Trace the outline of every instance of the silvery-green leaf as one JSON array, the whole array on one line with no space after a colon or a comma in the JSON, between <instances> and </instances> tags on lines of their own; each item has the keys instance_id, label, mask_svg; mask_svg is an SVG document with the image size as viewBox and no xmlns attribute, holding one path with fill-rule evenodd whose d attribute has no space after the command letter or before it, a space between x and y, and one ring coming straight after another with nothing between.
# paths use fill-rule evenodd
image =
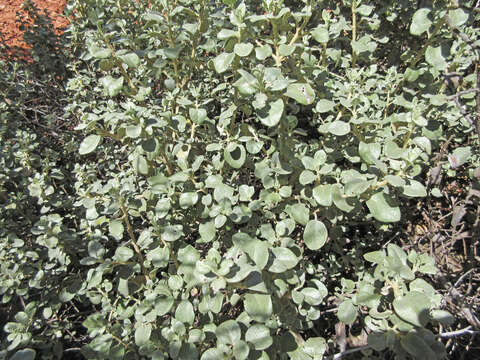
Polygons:
<instances>
[{"instance_id":1,"label":"silvery-green leaf","mask_svg":"<svg viewBox=\"0 0 480 360\"><path fill-rule=\"evenodd\" d=\"M292 45L283 44L279 45L279 54L282 56L287 56L291 55L294 51L295 50L295 46L293 45Z\"/></svg>"},{"instance_id":2,"label":"silvery-green leaf","mask_svg":"<svg viewBox=\"0 0 480 360\"><path fill-rule=\"evenodd\" d=\"M407 184L403 186L403 194L410 197L426 197L427 195L426 189L424 185L419 182L415 180L410 180Z\"/></svg>"},{"instance_id":3,"label":"silvery-green leaf","mask_svg":"<svg viewBox=\"0 0 480 360\"><path fill-rule=\"evenodd\" d=\"M249 327L245 335L245 340L253 345L255 350L263 350L268 348L273 344L273 339L270 334L270 329L262 324L255 324Z\"/></svg>"},{"instance_id":4,"label":"silvery-green leaf","mask_svg":"<svg viewBox=\"0 0 480 360\"><path fill-rule=\"evenodd\" d=\"M417 10L413 16L411 25L410 26L410 33L413 35L420 35L424 32L428 31L428 30L432 24L432 22L428 17L429 13L430 15L431 10L427 8L422 8Z\"/></svg>"},{"instance_id":5,"label":"silvery-green leaf","mask_svg":"<svg viewBox=\"0 0 480 360\"><path fill-rule=\"evenodd\" d=\"M270 295L258 294L246 294L244 298L244 306L245 310L250 317L258 322L263 323L267 321L270 317L272 315L273 309L272 301Z\"/></svg>"},{"instance_id":6,"label":"silvery-green leaf","mask_svg":"<svg viewBox=\"0 0 480 360\"><path fill-rule=\"evenodd\" d=\"M194 123L199 125L203 123L207 118L207 113L206 109L202 108L190 108L189 110L189 114L190 118Z\"/></svg>"},{"instance_id":7,"label":"silvery-green leaf","mask_svg":"<svg viewBox=\"0 0 480 360\"><path fill-rule=\"evenodd\" d=\"M387 223L400 221L401 214L400 209L397 204L390 196L385 194L384 192L380 191L371 196L371 197L366 203L367 207L374 218L379 221Z\"/></svg>"},{"instance_id":8,"label":"silvery-green leaf","mask_svg":"<svg viewBox=\"0 0 480 360\"><path fill-rule=\"evenodd\" d=\"M343 136L349 133L351 129L349 123L341 121L337 120L339 121L334 121L328 125L328 131L332 134L338 136Z\"/></svg>"},{"instance_id":9,"label":"silvery-green leaf","mask_svg":"<svg viewBox=\"0 0 480 360\"><path fill-rule=\"evenodd\" d=\"M457 28L462 26L462 25L468 21L469 15L464 9L458 8L456 9L450 10L449 9L448 14L453 23Z\"/></svg>"},{"instance_id":10,"label":"silvery-green leaf","mask_svg":"<svg viewBox=\"0 0 480 360\"><path fill-rule=\"evenodd\" d=\"M448 65L445 59L442 54L442 50L441 46L436 47L430 46L428 46L426 51L425 54L425 60L438 71L444 71L447 69Z\"/></svg>"},{"instance_id":11,"label":"silvery-green leaf","mask_svg":"<svg viewBox=\"0 0 480 360\"><path fill-rule=\"evenodd\" d=\"M319 205L327 207L332 205L332 199L333 189L331 185L327 184L325 185L320 185L316 186L313 190L313 196L315 200Z\"/></svg>"},{"instance_id":12,"label":"silvery-green leaf","mask_svg":"<svg viewBox=\"0 0 480 360\"><path fill-rule=\"evenodd\" d=\"M109 223L109 231L110 235L114 237L117 240L121 240L123 236L124 228L122 221L120 221L116 220L118 221L113 221Z\"/></svg>"},{"instance_id":13,"label":"silvery-green leaf","mask_svg":"<svg viewBox=\"0 0 480 360\"><path fill-rule=\"evenodd\" d=\"M256 58L259 60L264 60L272 55L272 50L270 46L271 45L266 44L265 45L257 47L255 49Z\"/></svg>"},{"instance_id":14,"label":"silvery-green leaf","mask_svg":"<svg viewBox=\"0 0 480 360\"><path fill-rule=\"evenodd\" d=\"M427 323L429 319L430 301L428 297L423 293L415 291L411 291L402 297L398 297L394 299L393 304L394 309L397 315L404 320L412 324L420 327L424 327Z\"/></svg>"},{"instance_id":15,"label":"silvery-green leaf","mask_svg":"<svg viewBox=\"0 0 480 360\"><path fill-rule=\"evenodd\" d=\"M240 57L245 57L249 55L252 51L254 47L251 43L236 43L234 47L234 53Z\"/></svg>"},{"instance_id":16,"label":"silvery-green leaf","mask_svg":"<svg viewBox=\"0 0 480 360\"><path fill-rule=\"evenodd\" d=\"M246 153L245 149L242 144L232 143L227 143L229 144L225 147L224 154L225 161L233 168L238 169L242 167L245 162L246 158Z\"/></svg>"},{"instance_id":17,"label":"silvery-green leaf","mask_svg":"<svg viewBox=\"0 0 480 360\"><path fill-rule=\"evenodd\" d=\"M96 149L99 144L102 138L98 135L93 135L95 134L91 135L90 135L84 139L80 145L79 149L79 153L80 155L84 155L88 154L92 152Z\"/></svg>"},{"instance_id":18,"label":"silvery-green leaf","mask_svg":"<svg viewBox=\"0 0 480 360\"><path fill-rule=\"evenodd\" d=\"M320 99L317 103L317 104L315 108L318 113L325 113L330 111L334 109L335 104L333 101L325 99Z\"/></svg>"},{"instance_id":19,"label":"silvery-green leaf","mask_svg":"<svg viewBox=\"0 0 480 360\"><path fill-rule=\"evenodd\" d=\"M342 302L338 307L337 316L339 320L348 325L351 325L356 319L358 314L357 311L357 307L353 304L351 299L347 299Z\"/></svg>"},{"instance_id":20,"label":"silvery-green leaf","mask_svg":"<svg viewBox=\"0 0 480 360\"><path fill-rule=\"evenodd\" d=\"M327 43L329 39L329 34L328 29L322 26L317 26L316 28L311 31L311 33L313 37L317 42L322 43Z\"/></svg>"},{"instance_id":21,"label":"silvery-green leaf","mask_svg":"<svg viewBox=\"0 0 480 360\"><path fill-rule=\"evenodd\" d=\"M100 82L104 87L110 97L113 97L119 94L123 86L124 78L122 77L117 78L113 78L113 77L109 75L100 79Z\"/></svg>"},{"instance_id":22,"label":"silvery-green leaf","mask_svg":"<svg viewBox=\"0 0 480 360\"><path fill-rule=\"evenodd\" d=\"M190 325L193 324L195 317L194 309L190 301L186 300L182 300L178 305L176 310L175 313L175 318L179 321L183 323L186 323Z\"/></svg>"},{"instance_id":23,"label":"silvery-green leaf","mask_svg":"<svg viewBox=\"0 0 480 360\"><path fill-rule=\"evenodd\" d=\"M276 126L279 122L283 114L284 109L284 105L283 100L280 98L275 101L271 101L267 103L267 104L264 108L257 111L258 116L261 122L265 125L269 127Z\"/></svg>"},{"instance_id":24,"label":"silvery-green leaf","mask_svg":"<svg viewBox=\"0 0 480 360\"><path fill-rule=\"evenodd\" d=\"M305 83L293 83L288 86L285 95L295 100L299 103L303 105L308 105L312 104L315 99L315 93L313 89L309 84Z\"/></svg>"},{"instance_id":25,"label":"silvery-green leaf","mask_svg":"<svg viewBox=\"0 0 480 360\"><path fill-rule=\"evenodd\" d=\"M135 343L137 346L141 346L147 344L150 338L152 329L152 325L150 324L141 324L136 328L135 333Z\"/></svg>"},{"instance_id":26,"label":"silvery-green leaf","mask_svg":"<svg viewBox=\"0 0 480 360\"><path fill-rule=\"evenodd\" d=\"M311 250L317 250L321 248L325 243L328 237L328 233L326 228L323 222L316 220L310 220L305 227L303 235L303 239L307 247Z\"/></svg>"},{"instance_id":27,"label":"silvery-green leaf","mask_svg":"<svg viewBox=\"0 0 480 360\"><path fill-rule=\"evenodd\" d=\"M136 68L138 67L140 63L140 59L137 54L132 52L124 55L119 56L122 60L124 62L131 68Z\"/></svg>"},{"instance_id":28,"label":"silvery-green leaf","mask_svg":"<svg viewBox=\"0 0 480 360\"><path fill-rule=\"evenodd\" d=\"M222 73L228 70L235 57L235 53L230 53L224 52L216 57L213 61L214 66L217 73Z\"/></svg>"},{"instance_id":29,"label":"silvery-green leaf","mask_svg":"<svg viewBox=\"0 0 480 360\"><path fill-rule=\"evenodd\" d=\"M219 343L224 344L232 345L241 339L241 329L239 325L236 321L232 320L227 320L222 323L216 328L215 332L217 339Z\"/></svg>"}]
</instances>

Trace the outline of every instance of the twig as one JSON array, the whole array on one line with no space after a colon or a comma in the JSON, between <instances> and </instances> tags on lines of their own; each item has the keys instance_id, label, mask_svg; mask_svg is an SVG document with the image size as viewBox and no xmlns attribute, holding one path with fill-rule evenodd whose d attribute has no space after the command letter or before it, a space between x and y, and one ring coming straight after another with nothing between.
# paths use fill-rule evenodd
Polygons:
<instances>
[{"instance_id":1,"label":"twig","mask_svg":"<svg viewBox=\"0 0 480 360\"><path fill-rule=\"evenodd\" d=\"M455 289L465 278L465 277L473 271L476 269L474 268L471 269L464 274L458 279L454 285Z\"/></svg>"},{"instance_id":2,"label":"twig","mask_svg":"<svg viewBox=\"0 0 480 360\"><path fill-rule=\"evenodd\" d=\"M340 359L345 356L353 353L368 349L369 348L370 348L369 344L364 346L356 347L352 349L347 350L333 355L326 358L329 360L335 360Z\"/></svg>"},{"instance_id":3,"label":"twig","mask_svg":"<svg viewBox=\"0 0 480 360\"><path fill-rule=\"evenodd\" d=\"M446 99L448 100L460 97L461 96L471 93L475 93L480 92L480 88L472 88L474 89L470 89L462 91L461 91L453 95L447 96Z\"/></svg>"},{"instance_id":4,"label":"twig","mask_svg":"<svg viewBox=\"0 0 480 360\"><path fill-rule=\"evenodd\" d=\"M471 326L466 327L466 328L455 331L443 333L438 334L437 337L442 338L450 338L464 335L469 334L467 335L472 335L479 334L480 332L480 331L476 331L472 330L472 326Z\"/></svg>"}]
</instances>

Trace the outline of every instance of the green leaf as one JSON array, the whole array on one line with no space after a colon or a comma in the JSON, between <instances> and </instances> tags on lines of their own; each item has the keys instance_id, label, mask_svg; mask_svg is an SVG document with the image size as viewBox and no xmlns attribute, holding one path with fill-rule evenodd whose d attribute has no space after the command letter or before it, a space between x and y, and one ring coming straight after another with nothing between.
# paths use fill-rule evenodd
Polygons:
<instances>
[{"instance_id":1,"label":"green leaf","mask_svg":"<svg viewBox=\"0 0 480 360\"><path fill-rule=\"evenodd\" d=\"M328 233L326 228L323 222L316 220L310 220L307 224L304 230L303 237L306 246L311 250L317 250L321 248L325 243L328 237Z\"/></svg>"},{"instance_id":2,"label":"green leaf","mask_svg":"<svg viewBox=\"0 0 480 360\"><path fill-rule=\"evenodd\" d=\"M316 186L313 190L313 196L315 200L319 205L327 207L332 205L332 196L333 190L331 185L327 184L328 185L320 185Z\"/></svg>"},{"instance_id":3,"label":"green leaf","mask_svg":"<svg viewBox=\"0 0 480 360\"><path fill-rule=\"evenodd\" d=\"M403 194L410 197L425 197L427 196L426 187L422 184L419 182L415 180L409 180L408 184L404 185L403 190Z\"/></svg>"},{"instance_id":4,"label":"green leaf","mask_svg":"<svg viewBox=\"0 0 480 360\"><path fill-rule=\"evenodd\" d=\"M171 225L165 227L162 234L162 238L166 241L170 242L178 240L183 234L183 226L181 225Z\"/></svg>"},{"instance_id":5,"label":"green leaf","mask_svg":"<svg viewBox=\"0 0 480 360\"><path fill-rule=\"evenodd\" d=\"M252 51L254 47L251 43L236 43L234 47L234 53L240 57L245 57L249 55Z\"/></svg>"},{"instance_id":6,"label":"green leaf","mask_svg":"<svg viewBox=\"0 0 480 360\"><path fill-rule=\"evenodd\" d=\"M237 169L241 168L244 164L246 159L246 153L245 149L242 144L233 143L228 143L224 150L224 156L225 160L232 168Z\"/></svg>"},{"instance_id":7,"label":"green leaf","mask_svg":"<svg viewBox=\"0 0 480 360\"><path fill-rule=\"evenodd\" d=\"M428 30L432 24L432 22L428 17L429 13L430 15L431 10L427 8L422 8L417 10L413 16L411 25L410 26L410 33L413 35L420 35L424 32L428 31Z\"/></svg>"},{"instance_id":8,"label":"green leaf","mask_svg":"<svg viewBox=\"0 0 480 360\"><path fill-rule=\"evenodd\" d=\"M264 323L269 320L271 315L272 315L273 307L270 295L256 294L246 294L244 300L244 304L245 310L252 319L262 323Z\"/></svg>"},{"instance_id":9,"label":"green leaf","mask_svg":"<svg viewBox=\"0 0 480 360\"><path fill-rule=\"evenodd\" d=\"M333 121L333 122L329 124L328 129L329 132L334 135L339 136L343 136L349 133L351 129L350 124L342 121Z\"/></svg>"},{"instance_id":10,"label":"green leaf","mask_svg":"<svg viewBox=\"0 0 480 360\"><path fill-rule=\"evenodd\" d=\"M323 44L328 42L329 38L329 34L328 29L322 26L317 26L316 28L311 31L311 34L316 41Z\"/></svg>"},{"instance_id":11,"label":"green leaf","mask_svg":"<svg viewBox=\"0 0 480 360\"><path fill-rule=\"evenodd\" d=\"M129 53L121 56L119 56L122 60L124 62L131 68L136 68L138 67L140 63L140 59L136 53Z\"/></svg>"},{"instance_id":12,"label":"green leaf","mask_svg":"<svg viewBox=\"0 0 480 360\"><path fill-rule=\"evenodd\" d=\"M193 306L188 300L182 300L177 307L175 313L175 317L178 321L192 325L194 321L195 317Z\"/></svg>"},{"instance_id":13,"label":"green leaf","mask_svg":"<svg viewBox=\"0 0 480 360\"><path fill-rule=\"evenodd\" d=\"M258 80L252 75L248 72L242 69L239 69L238 72L241 76L241 78L236 81L233 85L237 87L239 91L242 95L252 95L256 93L258 89Z\"/></svg>"},{"instance_id":14,"label":"green leaf","mask_svg":"<svg viewBox=\"0 0 480 360\"><path fill-rule=\"evenodd\" d=\"M199 197L197 192L186 192L186 193L182 193L179 198L179 204L182 209L186 209L191 207L195 205L197 202Z\"/></svg>"},{"instance_id":15,"label":"green leaf","mask_svg":"<svg viewBox=\"0 0 480 360\"><path fill-rule=\"evenodd\" d=\"M216 232L215 223L212 221L208 221L210 222L204 223L199 225L199 232L203 242L209 242L215 239Z\"/></svg>"},{"instance_id":16,"label":"green leaf","mask_svg":"<svg viewBox=\"0 0 480 360\"><path fill-rule=\"evenodd\" d=\"M282 117L284 109L284 105L283 100L280 98L275 101L269 101L265 107L257 111L258 116L260 120L265 126L272 127L277 125Z\"/></svg>"},{"instance_id":17,"label":"green leaf","mask_svg":"<svg viewBox=\"0 0 480 360\"><path fill-rule=\"evenodd\" d=\"M303 105L311 105L315 99L315 93L313 89L309 84L305 83L293 83L288 86L285 95L292 98L298 102Z\"/></svg>"},{"instance_id":18,"label":"green leaf","mask_svg":"<svg viewBox=\"0 0 480 360\"><path fill-rule=\"evenodd\" d=\"M450 168L454 169L466 163L471 159L472 155L471 151L471 147L467 146L468 147L459 147L454 150L448 157L450 164Z\"/></svg>"},{"instance_id":19,"label":"green leaf","mask_svg":"<svg viewBox=\"0 0 480 360\"><path fill-rule=\"evenodd\" d=\"M364 254L364 259L370 262L378 264L382 264L386 257L385 253L386 252L378 250L380 251L375 251Z\"/></svg>"},{"instance_id":20,"label":"green leaf","mask_svg":"<svg viewBox=\"0 0 480 360\"><path fill-rule=\"evenodd\" d=\"M224 354L220 349L214 348L209 348L211 349L207 349L202 355L200 359L201 360L216 360L224 358Z\"/></svg>"},{"instance_id":21,"label":"green leaf","mask_svg":"<svg viewBox=\"0 0 480 360\"><path fill-rule=\"evenodd\" d=\"M152 329L152 325L150 324L141 324L136 328L135 333L135 344L138 346L142 346L147 344L150 338Z\"/></svg>"},{"instance_id":22,"label":"green leaf","mask_svg":"<svg viewBox=\"0 0 480 360\"><path fill-rule=\"evenodd\" d=\"M134 158L133 160L134 164L134 167L137 172L138 173L144 175L148 175L149 171L149 166L147 161L145 157L137 154Z\"/></svg>"},{"instance_id":23,"label":"green leaf","mask_svg":"<svg viewBox=\"0 0 480 360\"><path fill-rule=\"evenodd\" d=\"M79 154L81 155L85 155L90 153L94 151L100 143L101 139L101 136L92 134L85 138L80 145L79 150Z\"/></svg>"},{"instance_id":24,"label":"green leaf","mask_svg":"<svg viewBox=\"0 0 480 360\"><path fill-rule=\"evenodd\" d=\"M258 47L255 48L256 59L261 60L261 61L264 60L272 55L272 50L270 46L271 45L266 44L265 45Z\"/></svg>"},{"instance_id":25,"label":"green leaf","mask_svg":"<svg viewBox=\"0 0 480 360\"><path fill-rule=\"evenodd\" d=\"M313 172L309 170L303 170L301 174L300 173L299 181L301 185L306 185L312 183L317 179L317 175Z\"/></svg>"},{"instance_id":26,"label":"green leaf","mask_svg":"<svg viewBox=\"0 0 480 360\"><path fill-rule=\"evenodd\" d=\"M442 51L441 46L436 47L430 46L428 46L426 51L425 54L425 60L438 71L446 71L448 67L448 65L445 59L442 54Z\"/></svg>"},{"instance_id":27,"label":"green leaf","mask_svg":"<svg viewBox=\"0 0 480 360\"><path fill-rule=\"evenodd\" d=\"M402 337L400 341L402 347L410 354L417 359L434 360L438 359L435 353L425 341L423 338L416 333L410 331L407 335Z\"/></svg>"},{"instance_id":28,"label":"green leaf","mask_svg":"<svg viewBox=\"0 0 480 360\"><path fill-rule=\"evenodd\" d=\"M248 357L250 349L248 345L245 341L240 340L234 344L232 351L234 356L236 360L246 360ZM219 356L218 359L220 358Z\"/></svg>"},{"instance_id":29,"label":"green leaf","mask_svg":"<svg viewBox=\"0 0 480 360\"><path fill-rule=\"evenodd\" d=\"M359 154L362 159L363 160L368 164L375 164L376 161L379 157L381 153L381 145L377 143L368 143L360 142L359 145Z\"/></svg>"},{"instance_id":30,"label":"green leaf","mask_svg":"<svg viewBox=\"0 0 480 360\"><path fill-rule=\"evenodd\" d=\"M401 215L400 209L394 200L388 195L384 194L384 192L376 192L366 203L366 204L372 216L378 221L387 223L396 222L400 221Z\"/></svg>"},{"instance_id":31,"label":"green leaf","mask_svg":"<svg viewBox=\"0 0 480 360\"><path fill-rule=\"evenodd\" d=\"M119 94L123 86L124 79L123 77L117 78L113 78L113 77L109 75L100 79L100 82L104 87L110 97L114 97Z\"/></svg>"},{"instance_id":32,"label":"green leaf","mask_svg":"<svg viewBox=\"0 0 480 360\"><path fill-rule=\"evenodd\" d=\"M286 211L296 222L302 225L306 225L308 223L309 219L309 211L307 207L303 204L301 203L297 203L292 205L287 206Z\"/></svg>"},{"instance_id":33,"label":"green leaf","mask_svg":"<svg viewBox=\"0 0 480 360\"><path fill-rule=\"evenodd\" d=\"M137 138L141 135L142 129L143 128L139 125L130 125L132 126L127 126L125 129L126 136L130 138Z\"/></svg>"},{"instance_id":34,"label":"green leaf","mask_svg":"<svg viewBox=\"0 0 480 360\"><path fill-rule=\"evenodd\" d=\"M284 247L277 247L272 249L273 256L273 260L271 266L267 269L271 272L276 273L282 273L286 271L295 267L298 263L300 259L289 249Z\"/></svg>"},{"instance_id":35,"label":"green leaf","mask_svg":"<svg viewBox=\"0 0 480 360\"><path fill-rule=\"evenodd\" d=\"M326 351L327 347L327 344L324 338L320 337L309 337L306 341L303 347L304 352L309 355L314 359L322 359L323 355Z\"/></svg>"},{"instance_id":36,"label":"green leaf","mask_svg":"<svg viewBox=\"0 0 480 360\"><path fill-rule=\"evenodd\" d=\"M455 27L459 28L460 27L468 21L469 15L466 11L460 8L456 8L458 9L449 10L448 13L449 16L455 26Z\"/></svg>"},{"instance_id":37,"label":"green leaf","mask_svg":"<svg viewBox=\"0 0 480 360\"><path fill-rule=\"evenodd\" d=\"M320 99L317 103L315 110L319 113L326 113L334 109L335 105L335 104L333 101L325 99Z\"/></svg>"},{"instance_id":38,"label":"green leaf","mask_svg":"<svg viewBox=\"0 0 480 360\"><path fill-rule=\"evenodd\" d=\"M227 320L221 324L216 328L215 333L217 337L218 343L222 344L233 345L241 339L241 329L239 325L236 321L232 320Z\"/></svg>"},{"instance_id":39,"label":"green leaf","mask_svg":"<svg viewBox=\"0 0 480 360\"><path fill-rule=\"evenodd\" d=\"M133 250L127 247L123 246L120 247L115 250L115 252L114 259L121 262L125 262L132 258L134 254Z\"/></svg>"},{"instance_id":40,"label":"green leaf","mask_svg":"<svg viewBox=\"0 0 480 360\"><path fill-rule=\"evenodd\" d=\"M283 44L279 45L279 54L282 56L287 56L291 55L294 51L295 50L295 46L293 45L292 45Z\"/></svg>"},{"instance_id":41,"label":"green leaf","mask_svg":"<svg viewBox=\"0 0 480 360\"><path fill-rule=\"evenodd\" d=\"M14 355L9 359L11 360L34 360L36 356L36 351L32 349L28 348L27 348L20 350L16 351Z\"/></svg>"},{"instance_id":42,"label":"green leaf","mask_svg":"<svg viewBox=\"0 0 480 360\"><path fill-rule=\"evenodd\" d=\"M190 108L189 111L189 116L192 121L193 122L198 125L202 124L207 118L207 113L205 109L201 108Z\"/></svg>"},{"instance_id":43,"label":"green leaf","mask_svg":"<svg viewBox=\"0 0 480 360\"><path fill-rule=\"evenodd\" d=\"M165 56L169 59L178 59L182 49L181 47L174 47L172 48L167 48L163 49L163 52Z\"/></svg>"},{"instance_id":44,"label":"green leaf","mask_svg":"<svg viewBox=\"0 0 480 360\"><path fill-rule=\"evenodd\" d=\"M338 319L344 323L348 325L350 325L356 320L357 316L357 308L353 303L351 299L347 299L340 304L338 308L337 315Z\"/></svg>"},{"instance_id":45,"label":"green leaf","mask_svg":"<svg viewBox=\"0 0 480 360\"><path fill-rule=\"evenodd\" d=\"M93 43L89 45L88 48L89 51L92 56L98 59L105 59L110 57L111 53L111 51L107 48L102 48L97 45Z\"/></svg>"},{"instance_id":46,"label":"green leaf","mask_svg":"<svg viewBox=\"0 0 480 360\"><path fill-rule=\"evenodd\" d=\"M427 324L429 319L430 301L428 296L423 293L415 291L411 291L404 296L395 298L393 302L393 307L397 315L402 319L414 325L419 327L423 327Z\"/></svg>"},{"instance_id":47,"label":"green leaf","mask_svg":"<svg viewBox=\"0 0 480 360\"><path fill-rule=\"evenodd\" d=\"M228 70L235 57L235 53L228 53L224 52L216 57L213 61L214 67L217 72L218 73L222 73Z\"/></svg>"},{"instance_id":48,"label":"green leaf","mask_svg":"<svg viewBox=\"0 0 480 360\"><path fill-rule=\"evenodd\" d=\"M270 347L273 343L273 339L270 335L270 329L265 326L266 325L260 324L256 324L249 327L245 335L245 340L253 345L255 350L264 350Z\"/></svg>"}]
</instances>

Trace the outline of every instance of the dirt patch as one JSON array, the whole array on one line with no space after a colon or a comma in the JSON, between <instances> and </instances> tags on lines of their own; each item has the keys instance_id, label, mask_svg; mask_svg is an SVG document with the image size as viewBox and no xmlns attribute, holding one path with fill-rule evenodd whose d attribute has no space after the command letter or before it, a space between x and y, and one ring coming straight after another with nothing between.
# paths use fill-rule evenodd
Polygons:
<instances>
[{"instance_id":1,"label":"dirt patch","mask_svg":"<svg viewBox=\"0 0 480 360\"><path fill-rule=\"evenodd\" d=\"M18 51L22 53L28 52L28 46L23 40L23 33L20 27L19 20L23 19L30 23L33 21L24 9L25 0L2 0L0 6L0 41L1 45L9 47L9 52L14 52ZM70 23L67 18L62 15L64 9L66 4L66 0L35 0L31 2L38 8L40 14L48 16L51 20L54 27L58 33Z\"/></svg>"}]
</instances>

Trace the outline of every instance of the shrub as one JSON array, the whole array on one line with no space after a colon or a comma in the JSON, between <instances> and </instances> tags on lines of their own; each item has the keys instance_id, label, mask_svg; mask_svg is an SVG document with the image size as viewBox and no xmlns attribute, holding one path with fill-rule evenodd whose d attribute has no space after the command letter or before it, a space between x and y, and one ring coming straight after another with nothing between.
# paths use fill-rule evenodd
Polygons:
<instances>
[{"instance_id":1,"label":"shrub","mask_svg":"<svg viewBox=\"0 0 480 360\"><path fill-rule=\"evenodd\" d=\"M66 343L82 343L81 353L87 358L219 359L320 358L332 347L333 320L326 305L333 307L340 325L361 326L368 337L367 355L392 349L399 358L444 358L446 354L443 344L435 338L439 323L449 326L455 319L442 308L442 298L424 276L435 273L434 261L427 255L405 250L388 241L394 229L405 225L407 209L436 190L424 184L433 154L451 134L459 143L466 140L474 128L450 96L473 107L475 92L453 93L444 75L455 71L464 75L462 86L453 92L476 87L472 69L477 57L470 44L478 38L472 27L478 13L440 1L432 8L416 8L417 2L321 1L151 1L75 0L68 6L73 19L69 32L71 52L80 60L69 60L64 119L72 119L83 138L72 160L61 150L48 149L32 170L29 154L39 154L34 135L17 133L12 136L25 141L7 146L2 155L5 169L20 171L15 191L3 174L4 193L15 193L25 210L15 208L11 197L2 215L2 291L4 304L19 296L26 304L6 326L8 351L18 351L14 356L34 356L34 350L60 356ZM460 164L474 164L478 159L467 146L457 157ZM10 228L21 211L27 212L21 229ZM7 111L2 126L19 120Z\"/></svg>"}]
</instances>

